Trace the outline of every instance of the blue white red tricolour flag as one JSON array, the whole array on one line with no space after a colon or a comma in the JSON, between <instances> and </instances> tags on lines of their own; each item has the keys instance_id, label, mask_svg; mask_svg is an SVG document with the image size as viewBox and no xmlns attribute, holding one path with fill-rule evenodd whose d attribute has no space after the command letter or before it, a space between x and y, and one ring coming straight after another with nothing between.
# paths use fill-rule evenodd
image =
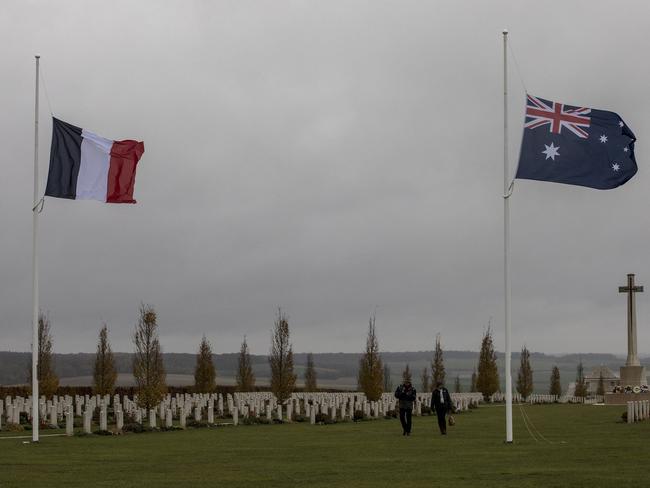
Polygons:
<instances>
[{"instance_id":1,"label":"blue white red tricolour flag","mask_svg":"<svg viewBox=\"0 0 650 488\"><path fill-rule=\"evenodd\" d=\"M137 203L133 196L137 164L144 152L144 143L133 140L114 141L60 120L53 117L53 125L49 171L45 195L58 198L77 199L91 199L109 203Z\"/></svg>"}]
</instances>

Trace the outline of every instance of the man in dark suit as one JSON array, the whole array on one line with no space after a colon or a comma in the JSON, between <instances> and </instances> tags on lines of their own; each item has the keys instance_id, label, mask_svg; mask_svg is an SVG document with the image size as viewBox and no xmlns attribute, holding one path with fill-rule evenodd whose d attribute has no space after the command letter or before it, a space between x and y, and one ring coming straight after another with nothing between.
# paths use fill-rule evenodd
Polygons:
<instances>
[{"instance_id":1,"label":"man in dark suit","mask_svg":"<svg viewBox=\"0 0 650 488\"><path fill-rule=\"evenodd\" d=\"M414 403L416 399L416 390L412 386L411 382L407 380L403 384L399 386L395 392L395 396L399 401L399 414L400 420L403 430L403 436L410 436L412 425L412 412Z\"/></svg>"},{"instance_id":2,"label":"man in dark suit","mask_svg":"<svg viewBox=\"0 0 650 488\"><path fill-rule=\"evenodd\" d=\"M431 405L431 409L435 410L438 420L438 424L440 429L441 435L446 435L446 417L447 413L451 412L452 408L451 398L449 393L442 383L438 383L432 394Z\"/></svg>"}]
</instances>

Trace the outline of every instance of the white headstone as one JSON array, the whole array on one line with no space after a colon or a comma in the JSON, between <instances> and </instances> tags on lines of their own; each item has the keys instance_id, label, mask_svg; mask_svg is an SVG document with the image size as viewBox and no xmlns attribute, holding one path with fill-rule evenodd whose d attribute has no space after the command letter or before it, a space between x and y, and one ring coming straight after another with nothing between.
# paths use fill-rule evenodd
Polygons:
<instances>
[{"instance_id":1,"label":"white headstone","mask_svg":"<svg viewBox=\"0 0 650 488\"><path fill-rule=\"evenodd\" d=\"M116 425L117 431L121 431L123 427L124 423L123 411L121 408L117 410L116 415Z\"/></svg>"},{"instance_id":2,"label":"white headstone","mask_svg":"<svg viewBox=\"0 0 650 488\"><path fill-rule=\"evenodd\" d=\"M180 427L184 429L186 428L186 412L184 407L181 407L180 409L180 413L179 417Z\"/></svg>"},{"instance_id":3,"label":"white headstone","mask_svg":"<svg viewBox=\"0 0 650 488\"><path fill-rule=\"evenodd\" d=\"M70 406L66 412L65 416L66 420L66 435L71 436L74 434L74 418L72 406L70 404Z\"/></svg>"},{"instance_id":4,"label":"white headstone","mask_svg":"<svg viewBox=\"0 0 650 488\"><path fill-rule=\"evenodd\" d=\"M102 404L102 405L100 409L100 431L104 431L108 430L107 425L107 409L105 404Z\"/></svg>"},{"instance_id":5,"label":"white headstone","mask_svg":"<svg viewBox=\"0 0 650 488\"><path fill-rule=\"evenodd\" d=\"M165 413L165 425L167 428L171 428L173 424L173 419L172 412L171 408L168 408Z\"/></svg>"},{"instance_id":6,"label":"white headstone","mask_svg":"<svg viewBox=\"0 0 650 488\"><path fill-rule=\"evenodd\" d=\"M214 424L214 407L211 405L209 405L207 411L207 420L209 424ZM212 404L212 399L211 402Z\"/></svg>"},{"instance_id":7,"label":"white headstone","mask_svg":"<svg viewBox=\"0 0 650 488\"><path fill-rule=\"evenodd\" d=\"M88 434L92 433L91 427L92 411L90 408L86 408L84 412L83 418L84 424L84 432Z\"/></svg>"}]
</instances>

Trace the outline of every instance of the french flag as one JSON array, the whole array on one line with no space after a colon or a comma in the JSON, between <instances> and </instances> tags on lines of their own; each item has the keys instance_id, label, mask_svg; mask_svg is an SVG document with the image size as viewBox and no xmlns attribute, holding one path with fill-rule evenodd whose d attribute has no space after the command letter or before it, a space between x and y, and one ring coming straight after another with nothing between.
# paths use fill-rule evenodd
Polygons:
<instances>
[{"instance_id":1,"label":"french flag","mask_svg":"<svg viewBox=\"0 0 650 488\"><path fill-rule=\"evenodd\" d=\"M53 117L53 126L49 172L45 195L58 198L96 200L108 203L137 203L133 196L137 164L144 152L144 143L132 140L113 141Z\"/></svg>"}]
</instances>

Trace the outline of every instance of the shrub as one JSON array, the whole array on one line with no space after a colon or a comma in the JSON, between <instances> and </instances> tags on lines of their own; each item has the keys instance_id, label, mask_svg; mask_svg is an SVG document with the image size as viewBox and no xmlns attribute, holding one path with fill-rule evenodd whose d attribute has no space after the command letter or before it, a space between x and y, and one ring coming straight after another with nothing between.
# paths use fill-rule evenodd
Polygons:
<instances>
[{"instance_id":1,"label":"shrub","mask_svg":"<svg viewBox=\"0 0 650 488\"><path fill-rule=\"evenodd\" d=\"M386 419L393 419L398 417L398 413L397 409L393 409L387 411L384 417Z\"/></svg>"},{"instance_id":2,"label":"shrub","mask_svg":"<svg viewBox=\"0 0 650 488\"><path fill-rule=\"evenodd\" d=\"M315 422L318 423L325 423L326 421L330 419L330 417L328 414L324 413L320 412L322 413L317 413L315 416Z\"/></svg>"},{"instance_id":3,"label":"shrub","mask_svg":"<svg viewBox=\"0 0 650 488\"><path fill-rule=\"evenodd\" d=\"M98 430L93 432L93 434L97 435L108 436L113 435L113 433L111 431L107 430Z\"/></svg>"},{"instance_id":4,"label":"shrub","mask_svg":"<svg viewBox=\"0 0 650 488\"><path fill-rule=\"evenodd\" d=\"M294 422L298 422L300 423L309 421L309 418L304 416L305 415L300 415L294 414L293 419Z\"/></svg>"},{"instance_id":5,"label":"shrub","mask_svg":"<svg viewBox=\"0 0 650 488\"><path fill-rule=\"evenodd\" d=\"M145 431L143 424L135 422L124 423L122 430L124 432L126 432L141 433Z\"/></svg>"},{"instance_id":6,"label":"shrub","mask_svg":"<svg viewBox=\"0 0 650 488\"><path fill-rule=\"evenodd\" d=\"M626 423L627 423L628 418L628 414L627 411L624 411L621 416L621 420Z\"/></svg>"},{"instance_id":7,"label":"shrub","mask_svg":"<svg viewBox=\"0 0 650 488\"><path fill-rule=\"evenodd\" d=\"M188 420L186 423L186 427L191 428L205 428L209 427L210 423L209 425L207 421L199 421L192 419L194 420Z\"/></svg>"},{"instance_id":8,"label":"shrub","mask_svg":"<svg viewBox=\"0 0 650 488\"><path fill-rule=\"evenodd\" d=\"M25 429L22 425L14 423L8 423L5 425L3 430L10 432L21 432L25 430Z\"/></svg>"},{"instance_id":9,"label":"shrub","mask_svg":"<svg viewBox=\"0 0 650 488\"><path fill-rule=\"evenodd\" d=\"M354 422L358 421L362 421L366 419L366 417L365 413L361 410L355 410L353 417Z\"/></svg>"},{"instance_id":10,"label":"shrub","mask_svg":"<svg viewBox=\"0 0 650 488\"><path fill-rule=\"evenodd\" d=\"M270 421L265 417L260 417L251 416L244 418L240 419L239 423L243 425L257 425L261 424L266 425L273 423Z\"/></svg>"},{"instance_id":11,"label":"shrub","mask_svg":"<svg viewBox=\"0 0 650 488\"><path fill-rule=\"evenodd\" d=\"M315 422L319 424L325 424L327 425L336 423L336 419L334 419L329 415L325 413L319 413L315 415Z\"/></svg>"},{"instance_id":12,"label":"shrub","mask_svg":"<svg viewBox=\"0 0 650 488\"><path fill-rule=\"evenodd\" d=\"M433 413L433 412L430 406L426 405L422 405L421 408L422 415L432 415Z\"/></svg>"}]
</instances>

